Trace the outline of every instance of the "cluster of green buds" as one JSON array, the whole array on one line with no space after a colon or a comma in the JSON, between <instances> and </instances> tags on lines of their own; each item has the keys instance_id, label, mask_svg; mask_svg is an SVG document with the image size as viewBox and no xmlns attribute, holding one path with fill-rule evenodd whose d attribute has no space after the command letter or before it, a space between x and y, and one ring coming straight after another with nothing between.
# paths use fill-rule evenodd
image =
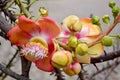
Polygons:
<instances>
[{"instance_id":1,"label":"cluster of green buds","mask_svg":"<svg viewBox=\"0 0 120 80\"><path fill-rule=\"evenodd\" d=\"M118 14L120 11L120 9L117 5L116 7L116 3L114 1L110 1L109 3L109 7L112 9L113 17L115 18Z\"/></svg>"}]
</instances>

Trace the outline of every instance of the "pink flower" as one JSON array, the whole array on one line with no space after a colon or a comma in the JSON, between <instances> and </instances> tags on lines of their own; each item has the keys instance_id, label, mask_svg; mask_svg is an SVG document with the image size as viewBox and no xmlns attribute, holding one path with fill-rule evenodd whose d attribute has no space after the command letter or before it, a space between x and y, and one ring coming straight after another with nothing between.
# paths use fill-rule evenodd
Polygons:
<instances>
[{"instance_id":1,"label":"pink flower","mask_svg":"<svg viewBox=\"0 0 120 80\"><path fill-rule=\"evenodd\" d=\"M38 68L45 71L52 71L54 70L51 64L50 63L50 59L51 55L55 50L55 46L52 40L54 38L60 33L60 29L56 22L53 20L49 18L47 18L45 17L37 21L32 20L27 18L23 16L19 16L18 19L18 24L11 29L8 33L7 35L12 44L14 44L18 46L21 46L22 48L21 53L29 60L35 63Z\"/></svg>"},{"instance_id":2,"label":"pink flower","mask_svg":"<svg viewBox=\"0 0 120 80\"><path fill-rule=\"evenodd\" d=\"M92 18L82 18L78 21L82 24L82 28L80 32L75 32L75 34L74 34L77 38L79 40L86 41L84 42L90 43L94 41L96 38L97 40L97 37L101 34L101 30L99 26L92 24L91 19ZM65 24L67 23L64 23L67 19L68 21L68 18L66 18L63 20L63 24L62 28L64 31L59 35L62 36L70 36L70 31L66 28L64 27L69 27ZM63 39L63 42L66 42L66 40L64 41ZM74 20L74 22L75 22L75 21ZM77 22L77 21L76 20L76 22Z\"/></svg>"},{"instance_id":3,"label":"pink flower","mask_svg":"<svg viewBox=\"0 0 120 80\"><path fill-rule=\"evenodd\" d=\"M73 26L77 23L76 22L82 25L82 29L81 27L80 31L74 31L74 35L73 35L73 31L72 34L72 36L74 36L78 39L79 40L88 44L93 42L100 36L102 31L101 30L100 26L93 24L91 18L80 18L82 19L76 18L78 17L73 15L66 17L63 21L63 25L62 27L63 31L60 35L60 37L64 37L66 36L70 37L71 36L71 32L72 30L69 29L76 28L78 28ZM88 53L88 54L81 56L77 54L75 54L75 60L81 63L90 63L90 58L93 57L97 57L101 55L103 51L103 45L100 43L94 45L90 47L89 46ZM68 39L70 38L67 38L60 40L64 43L68 43Z\"/></svg>"}]
</instances>

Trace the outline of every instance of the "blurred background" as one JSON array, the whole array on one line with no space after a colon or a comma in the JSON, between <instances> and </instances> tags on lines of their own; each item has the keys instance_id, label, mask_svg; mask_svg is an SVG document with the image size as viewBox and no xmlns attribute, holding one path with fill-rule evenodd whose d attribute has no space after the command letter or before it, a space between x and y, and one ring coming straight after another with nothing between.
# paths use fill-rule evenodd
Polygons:
<instances>
[{"instance_id":1,"label":"blurred background","mask_svg":"<svg viewBox=\"0 0 120 80\"><path fill-rule=\"evenodd\" d=\"M64 18L70 15L76 15L81 18L84 17L90 17L91 14L101 17L106 14L109 14L111 18L111 23L113 19L112 15L111 10L108 6L109 1L112 1L110 0L38 0L30 9L31 14L34 16L38 15L39 7L45 7L49 12L49 17L54 19L55 20L60 24ZM5 65L8 63L10 58L15 54L16 48L17 47L13 46L11 48L11 45L9 41L4 39L1 36L0 39L0 44L1 42L0 51L0 62ZM30 74L30 78L33 80L55 80L56 76L55 78L54 75L50 75L50 73L45 72L38 70L33 63L31 69ZM14 71L18 73L21 73L21 68L19 55L18 54L16 59L15 59L11 68ZM112 74L110 78L106 79L109 80L120 80L120 71L117 71L117 74ZM88 71L89 75L96 71L96 68L92 65L88 66L87 66L84 68ZM97 80L105 80L104 75L105 74L100 74L94 79ZM117 25L117 26L113 31L112 33L120 33L120 25ZM70 77L66 75L66 77L65 75L66 80L76 80L77 78L77 76ZM113 51L113 48L106 48L107 53L108 52ZM116 4L120 7L120 0L115 0ZM98 66L102 66L98 68L101 68L107 64L105 62L104 65L100 63L101 64L97 64ZM14 79L8 76L5 80L14 80ZM107 25L103 24L102 24L104 31L107 27ZM119 66L115 69L120 70L120 66ZM119 40L118 42L116 41L119 46ZM111 61L110 63L112 63ZM119 47L118 48L119 50Z\"/></svg>"}]
</instances>

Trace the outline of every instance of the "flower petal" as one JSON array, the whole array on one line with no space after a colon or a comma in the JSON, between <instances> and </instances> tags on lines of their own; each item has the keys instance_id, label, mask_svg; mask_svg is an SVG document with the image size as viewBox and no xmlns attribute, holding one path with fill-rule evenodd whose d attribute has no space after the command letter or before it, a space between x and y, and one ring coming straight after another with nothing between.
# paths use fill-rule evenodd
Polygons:
<instances>
[{"instance_id":1,"label":"flower petal","mask_svg":"<svg viewBox=\"0 0 120 80\"><path fill-rule=\"evenodd\" d=\"M9 39L12 43L13 44L18 45L16 46L20 46L27 43L29 41L30 37L29 35L25 33L17 26L13 27L7 34L7 35L9 38Z\"/></svg>"},{"instance_id":2,"label":"flower petal","mask_svg":"<svg viewBox=\"0 0 120 80\"><path fill-rule=\"evenodd\" d=\"M37 60L35 63L38 69L48 72L50 72L54 71L54 67L50 64L50 60L51 58L49 53L48 57L41 59Z\"/></svg>"},{"instance_id":3,"label":"flower petal","mask_svg":"<svg viewBox=\"0 0 120 80\"><path fill-rule=\"evenodd\" d=\"M98 38L101 34L100 35L92 36L88 36L80 38L81 41L88 43L88 44L93 42L97 40L95 39L99 39Z\"/></svg>"},{"instance_id":4,"label":"flower petal","mask_svg":"<svg viewBox=\"0 0 120 80\"><path fill-rule=\"evenodd\" d=\"M100 43L96 44L94 46L90 47L88 51L91 57L96 57L100 56L103 52L104 49L102 44Z\"/></svg>"},{"instance_id":5,"label":"flower petal","mask_svg":"<svg viewBox=\"0 0 120 80\"><path fill-rule=\"evenodd\" d=\"M56 48L54 43L52 42L54 41L49 41L48 44L48 52L49 52L47 56L48 57L42 58L44 59L40 59L36 61L35 62L35 63L38 69L45 71L50 72L54 71L54 68L51 64L51 56L53 55Z\"/></svg>"},{"instance_id":6,"label":"flower petal","mask_svg":"<svg viewBox=\"0 0 120 80\"><path fill-rule=\"evenodd\" d=\"M81 26L86 28L83 28L84 30L80 30L82 31L86 31L85 30L86 29L89 30L89 34L88 32L87 36L94 36L100 34L101 30L102 29L98 26L94 24L92 24L91 18L84 18L80 19L80 21L83 26Z\"/></svg>"},{"instance_id":7,"label":"flower petal","mask_svg":"<svg viewBox=\"0 0 120 80\"><path fill-rule=\"evenodd\" d=\"M27 18L24 16L19 16L18 19L18 24L21 30L22 30L28 33L32 33L31 34L35 32L39 32L40 31L40 27L36 24L36 22L32 20Z\"/></svg>"},{"instance_id":8,"label":"flower petal","mask_svg":"<svg viewBox=\"0 0 120 80\"><path fill-rule=\"evenodd\" d=\"M75 56L74 60L81 63L85 63L90 64L90 60L91 60L89 55L87 54L83 56L81 56L77 54L75 54Z\"/></svg>"},{"instance_id":9,"label":"flower petal","mask_svg":"<svg viewBox=\"0 0 120 80\"><path fill-rule=\"evenodd\" d=\"M60 29L56 22L53 20L49 18L44 18L46 17L42 18L42 19L38 21L39 25L41 28L41 33L44 33L48 35L46 36L49 36L51 38L55 37L60 33Z\"/></svg>"}]
</instances>

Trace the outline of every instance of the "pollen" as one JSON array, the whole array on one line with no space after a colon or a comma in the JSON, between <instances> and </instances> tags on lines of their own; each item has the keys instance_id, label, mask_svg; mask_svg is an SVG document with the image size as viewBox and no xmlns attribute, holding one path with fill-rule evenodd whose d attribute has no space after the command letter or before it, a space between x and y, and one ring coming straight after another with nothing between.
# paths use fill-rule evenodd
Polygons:
<instances>
[{"instance_id":1,"label":"pollen","mask_svg":"<svg viewBox=\"0 0 120 80\"><path fill-rule=\"evenodd\" d=\"M47 57L48 50L45 46L40 43L32 42L30 42L26 44L21 51L21 53L24 53L22 54L26 56L30 59L35 59L33 60L44 59L42 58Z\"/></svg>"}]
</instances>

